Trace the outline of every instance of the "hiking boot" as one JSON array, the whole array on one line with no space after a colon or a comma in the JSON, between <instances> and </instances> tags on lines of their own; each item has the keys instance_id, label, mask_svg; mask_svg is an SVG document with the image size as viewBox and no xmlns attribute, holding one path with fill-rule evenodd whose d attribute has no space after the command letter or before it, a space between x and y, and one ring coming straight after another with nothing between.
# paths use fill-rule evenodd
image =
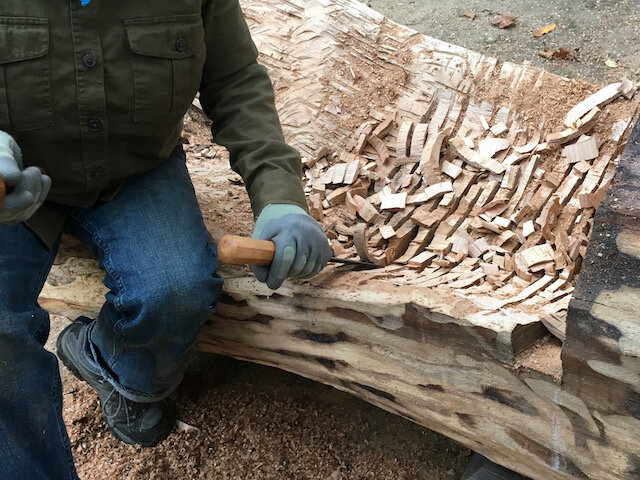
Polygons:
<instances>
[{"instance_id":1,"label":"hiking boot","mask_svg":"<svg viewBox=\"0 0 640 480\"><path fill-rule=\"evenodd\" d=\"M496 464L485 457L477 453L473 453L468 464L467 468L461 478L461 480L528 480L527 478L519 474L497 464Z\"/></svg>"},{"instance_id":2,"label":"hiking boot","mask_svg":"<svg viewBox=\"0 0 640 480\"><path fill-rule=\"evenodd\" d=\"M151 447L156 445L167 437L172 429L175 422L175 413L172 405L167 399L152 403L140 403L129 400L117 391L110 382L103 377L100 367L89 350L87 338L92 320L85 317L81 317L62 331L57 340L57 355L68 370L80 380L87 382L97 393L100 399L105 420L110 430L117 439L129 444L137 444L147 447Z\"/></svg>"}]
</instances>

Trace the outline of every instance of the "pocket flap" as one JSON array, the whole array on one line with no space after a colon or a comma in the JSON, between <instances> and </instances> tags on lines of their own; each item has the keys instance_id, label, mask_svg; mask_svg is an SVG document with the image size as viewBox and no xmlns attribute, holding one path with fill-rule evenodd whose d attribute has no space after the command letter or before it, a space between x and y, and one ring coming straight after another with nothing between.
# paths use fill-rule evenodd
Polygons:
<instances>
[{"instance_id":1,"label":"pocket flap","mask_svg":"<svg viewBox=\"0 0 640 480\"><path fill-rule=\"evenodd\" d=\"M138 19L125 21L125 27L130 48L133 52L140 55L170 59L178 59L190 57L196 54L198 48L202 48L204 44L204 33L201 16L189 20L182 17L170 19Z\"/></svg>"},{"instance_id":2,"label":"pocket flap","mask_svg":"<svg viewBox=\"0 0 640 480\"><path fill-rule=\"evenodd\" d=\"M10 63L20 61L28 60L45 56L49 50L49 27L47 19L19 17L6 17L0 16L0 64Z\"/></svg>"}]
</instances>

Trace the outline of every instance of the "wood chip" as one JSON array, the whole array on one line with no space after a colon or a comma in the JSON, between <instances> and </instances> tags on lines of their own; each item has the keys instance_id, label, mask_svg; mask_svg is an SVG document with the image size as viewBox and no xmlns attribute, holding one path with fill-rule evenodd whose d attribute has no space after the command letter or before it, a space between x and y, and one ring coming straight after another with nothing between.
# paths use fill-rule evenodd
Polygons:
<instances>
[{"instance_id":1,"label":"wood chip","mask_svg":"<svg viewBox=\"0 0 640 480\"><path fill-rule=\"evenodd\" d=\"M354 228L354 245L359 256L362 261L374 263L378 265L384 266L388 264L385 256L375 256L369 252L367 241L367 225L363 223L357 223Z\"/></svg>"},{"instance_id":2,"label":"wood chip","mask_svg":"<svg viewBox=\"0 0 640 480\"><path fill-rule=\"evenodd\" d=\"M309 195L310 211L312 217L319 222L323 219L324 213L322 206L322 199L320 194L316 193Z\"/></svg>"},{"instance_id":3,"label":"wood chip","mask_svg":"<svg viewBox=\"0 0 640 480\"><path fill-rule=\"evenodd\" d=\"M516 258L520 258L525 268L529 269L534 266L548 262L553 262L555 253L551 245L547 243L535 246L527 249L517 254L516 253Z\"/></svg>"},{"instance_id":4,"label":"wood chip","mask_svg":"<svg viewBox=\"0 0 640 480\"><path fill-rule=\"evenodd\" d=\"M479 116L480 122L484 131L490 130L490 126L487 119L484 115L481 115Z\"/></svg>"},{"instance_id":5,"label":"wood chip","mask_svg":"<svg viewBox=\"0 0 640 480\"><path fill-rule=\"evenodd\" d=\"M583 161L589 161L599 157L599 150L597 140L595 137L589 137L588 139L579 141L574 144L564 147L563 154L567 159L569 163L577 163Z\"/></svg>"},{"instance_id":6,"label":"wood chip","mask_svg":"<svg viewBox=\"0 0 640 480\"><path fill-rule=\"evenodd\" d=\"M333 166L331 171L333 172L332 177L331 184L340 184L344 183L347 168L347 164L341 163ZM352 183L351 181L347 183Z\"/></svg>"},{"instance_id":7,"label":"wood chip","mask_svg":"<svg viewBox=\"0 0 640 480\"><path fill-rule=\"evenodd\" d=\"M375 136L379 139L383 139L389 132L393 126L394 122L393 118L387 118L374 129L371 136Z\"/></svg>"},{"instance_id":8,"label":"wood chip","mask_svg":"<svg viewBox=\"0 0 640 480\"><path fill-rule=\"evenodd\" d=\"M441 180L440 173L440 157L443 143L450 135L452 130L449 128L442 131L435 133L429 135L421 156L419 166L417 172L422 173L428 184L433 184L438 182Z\"/></svg>"},{"instance_id":9,"label":"wood chip","mask_svg":"<svg viewBox=\"0 0 640 480\"><path fill-rule=\"evenodd\" d=\"M380 214L376 209L368 200L364 198L359 195L354 195L353 199L356 205L357 214L367 222L370 223L374 223L379 218Z\"/></svg>"},{"instance_id":10,"label":"wood chip","mask_svg":"<svg viewBox=\"0 0 640 480\"><path fill-rule=\"evenodd\" d=\"M350 191L346 193L345 200L345 207L348 213L352 215L356 215L357 213L357 207L358 207L353 198L354 194Z\"/></svg>"},{"instance_id":11,"label":"wood chip","mask_svg":"<svg viewBox=\"0 0 640 480\"><path fill-rule=\"evenodd\" d=\"M487 138L480 141L478 145L478 149L481 154L488 158L492 158L499 152L507 149L511 146L509 140L500 138Z\"/></svg>"},{"instance_id":12,"label":"wood chip","mask_svg":"<svg viewBox=\"0 0 640 480\"><path fill-rule=\"evenodd\" d=\"M502 307L512 304L519 303L529 298L539 291L543 289L552 282L555 280L553 276L546 275L540 279L520 292L519 294L503 303Z\"/></svg>"},{"instance_id":13,"label":"wood chip","mask_svg":"<svg viewBox=\"0 0 640 480\"><path fill-rule=\"evenodd\" d=\"M535 232L535 226L533 220L528 220L530 221L525 222L523 226L523 237L528 238L531 234Z\"/></svg>"},{"instance_id":14,"label":"wood chip","mask_svg":"<svg viewBox=\"0 0 640 480\"><path fill-rule=\"evenodd\" d=\"M502 122L495 125L490 129L493 134L497 137L508 131L508 127L503 123Z\"/></svg>"},{"instance_id":15,"label":"wood chip","mask_svg":"<svg viewBox=\"0 0 640 480\"><path fill-rule=\"evenodd\" d=\"M488 158L480 153L469 148L463 138L455 137L448 142L460 158L466 163L476 168L490 171L498 175L504 173L506 167L495 160Z\"/></svg>"},{"instance_id":16,"label":"wood chip","mask_svg":"<svg viewBox=\"0 0 640 480\"><path fill-rule=\"evenodd\" d=\"M396 230L396 235L389 240L389 245L385 252L387 262L390 263L401 257L406 251L411 241L416 235L418 227L408 223Z\"/></svg>"},{"instance_id":17,"label":"wood chip","mask_svg":"<svg viewBox=\"0 0 640 480\"><path fill-rule=\"evenodd\" d=\"M576 122L578 121L593 109L597 107L601 108L621 95L622 82L619 82L608 85L573 107L568 113L564 122L567 127L576 127Z\"/></svg>"},{"instance_id":18,"label":"wood chip","mask_svg":"<svg viewBox=\"0 0 640 480\"><path fill-rule=\"evenodd\" d=\"M395 235L395 231L393 227L386 225L381 225L379 231L383 239L387 240L391 238Z\"/></svg>"},{"instance_id":19,"label":"wood chip","mask_svg":"<svg viewBox=\"0 0 640 480\"><path fill-rule=\"evenodd\" d=\"M325 185L330 184L332 183L334 175L334 167L332 166L319 178L318 182Z\"/></svg>"},{"instance_id":20,"label":"wood chip","mask_svg":"<svg viewBox=\"0 0 640 480\"><path fill-rule=\"evenodd\" d=\"M450 162L446 161L444 161L441 168L442 172L453 179L456 179L462 172L462 168Z\"/></svg>"},{"instance_id":21,"label":"wood chip","mask_svg":"<svg viewBox=\"0 0 640 480\"><path fill-rule=\"evenodd\" d=\"M336 189L332 192L326 197L326 201L329 206L335 206L339 204L344 203L346 196L347 192L349 192L349 186L345 186Z\"/></svg>"},{"instance_id":22,"label":"wood chip","mask_svg":"<svg viewBox=\"0 0 640 480\"><path fill-rule=\"evenodd\" d=\"M367 137L370 144L374 149L378 155L381 164L385 164L387 162L391 155L385 143L377 136L374 134Z\"/></svg>"},{"instance_id":23,"label":"wood chip","mask_svg":"<svg viewBox=\"0 0 640 480\"><path fill-rule=\"evenodd\" d=\"M509 228L511 224L511 220L508 219L500 216L496 216L493 220L492 223L496 225L502 229L506 229Z\"/></svg>"},{"instance_id":24,"label":"wood chip","mask_svg":"<svg viewBox=\"0 0 640 480\"><path fill-rule=\"evenodd\" d=\"M534 149L539 145L541 137L541 131L536 131L532 136L528 143L523 146L519 147L514 147L514 152L522 154L533 152Z\"/></svg>"},{"instance_id":25,"label":"wood chip","mask_svg":"<svg viewBox=\"0 0 640 480\"><path fill-rule=\"evenodd\" d=\"M469 247L473 240L465 234L466 235L457 235L453 237L452 242L451 250L453 253L458 255L460 259L461 259L467 256L469 251Z\"/></svg>"},{"instance_id":26,"label":"wood chip","mask_svg":"<svg viewBox=\"0 0 640 480\"><path fill-rule=\"evenodd\" d=\"M437 258L437 254L428 251L424 251L411 259L408 263L408 266L412 268L424 268L430 265L433 260Z\"/></svg>"},{"instance_id":27,"label":"wood chip","mask_svg":"<svg viewBox=\"0 0 640 480\"><path fill-rule=\"evenodd\" d=\"M409 157L414 161L419 162L421 158L427 137L428 125L427 123L420 123L415 125L411 141Z\"/></svg>"},{"instance_id":28,"label":"wood chip","mask_svg":"<svg viewBox=\"0 0 640 480\"><path fill-rule=\"evenodd\" d=\"M440 206L444 207L448 207L452 205L454 201L455 197L453 191L449 193L445 194L442 198L439 204Z\"/></svg>"},{"instance_id":29,"label":"wood chip","mask_svg":"<svg viewBox=\"0 0 640 480\"><path fill-rule=\"evenodd\" d=\"M392 194L383 196L380 208L382 210L401 210L405 208L407 199L407 192L402 192L404 193Z\"/></svg>"},{"instance_id":30,"label":"wood chip","mask_svg":"<svg viewBox=\"0 0 640 480\"><path fill-rule=\"evenodd\" d=\"M426 201L428 201L432 199L450 192L453 192L453 184L449 181L444 181L446 182L441 182L430 186L425 189L424 193Z\"/></svg>"},{"instance_id":31,"label":"wood chip","mask_svg":"<svg viewBox=\"0 0 640 480\"><path fill-rule=\"evenodd\" d=\"M506 202L502 200L496 200L484 205L481 209L479 214L485 214L492 219L497 216L501 214L506 210L508 206Z\"/></svg>"},{"instance_id":32,"label":"wood chip","mask_svg":"<svg viewBox=\"0 0 640 480\"><path fill-rule=\"evenodd\" d=\"M484 238L480 238L475 241L469 246L469 255L474 258L480 257L489 250L489 246L487 242Z\"/></svg>"},{"instance_id":33,"label":"wood chip","mask_svg":"<svg viewBox=\"0 0 640 480\"><path fill-rule=\"evenodd\" d=\"M400 127L397 137L396 148L396 153L397 161L399 162L408 158L411 141L411 135L413 131L414 126L414 122L403 122Z\"/></svg>"},{"instance_id":34,"label":"wood chip","mask_svg":"<svg viewBox=\"0 0 640 480\"><path fill-rule=\"evenodd\" d=\"M458 280L448 284L449 288L462 289L467 288L475 284L487 276L482 269L479 269L465 277L463 277Z\"/></svg>"},{"instance_id":35,"label":"wood chip","mask_svg":"<svg viewBox=\"0 0 640 480\"><path fill-rule=\"evenodd\" d=\"M348 163L347 162L344 175L342 183L349 185L353 184L358 177L360 169L360 161L356 160Z\"/></svg>"}]
</instances>

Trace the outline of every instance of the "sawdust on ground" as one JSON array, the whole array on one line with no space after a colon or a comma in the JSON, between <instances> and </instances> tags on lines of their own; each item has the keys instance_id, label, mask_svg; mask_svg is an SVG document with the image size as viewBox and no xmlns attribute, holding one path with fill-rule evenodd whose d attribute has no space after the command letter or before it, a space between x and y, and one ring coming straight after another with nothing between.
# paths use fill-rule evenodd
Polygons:
<instances>
[{"instance_id":1,"label":"sawdust on ground","mask_svg":"<svg viewBox=\"0 0 640 480\"><path fill-rule=\"evenodd\" d=\"M195 354L185 380L174 396L179 419L194 429L187 432L176 430L156 449L125 445L115 440L107 430L95 393L68 373L63 373L64 413L80 478L84 480L102 480L109 478L124 480L190 480L194 479L283 480L409 479L447 480L458 477L464 468L469 451L446 438L334 389L279 370L202 354Z\"/></svg>"}]
</instances>

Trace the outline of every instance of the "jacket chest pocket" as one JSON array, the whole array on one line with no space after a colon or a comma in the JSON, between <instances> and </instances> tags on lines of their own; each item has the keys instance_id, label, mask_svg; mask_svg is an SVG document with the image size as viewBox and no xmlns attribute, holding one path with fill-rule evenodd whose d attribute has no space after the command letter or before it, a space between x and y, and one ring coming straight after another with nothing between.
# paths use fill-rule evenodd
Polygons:
<instances>
[{"instance_id":1,"label":"jacket chest pocket","mask_svg":"<svg viewBox=\"0 0 640 480\"><path fill-rule=\"evenodd\" d=\"M49 27L47 19L16 17L0 17L0 127L12 131L23 131L51 127L53 123L49 53Z\"/></svg>"},{"instance_id":2,"label":"jacket chest pocket","mask_svg":"<svg viewBox=\"0 0 640 480\"><path fill-rule=\"evenodd\" d=\"M163 123L178 120L185 114L199 89L206 55L204 31L200 14L191 16L125 20L125 26L127 37L131 52L134 87L134 122Z\"/></svg>"}]
</instances>

